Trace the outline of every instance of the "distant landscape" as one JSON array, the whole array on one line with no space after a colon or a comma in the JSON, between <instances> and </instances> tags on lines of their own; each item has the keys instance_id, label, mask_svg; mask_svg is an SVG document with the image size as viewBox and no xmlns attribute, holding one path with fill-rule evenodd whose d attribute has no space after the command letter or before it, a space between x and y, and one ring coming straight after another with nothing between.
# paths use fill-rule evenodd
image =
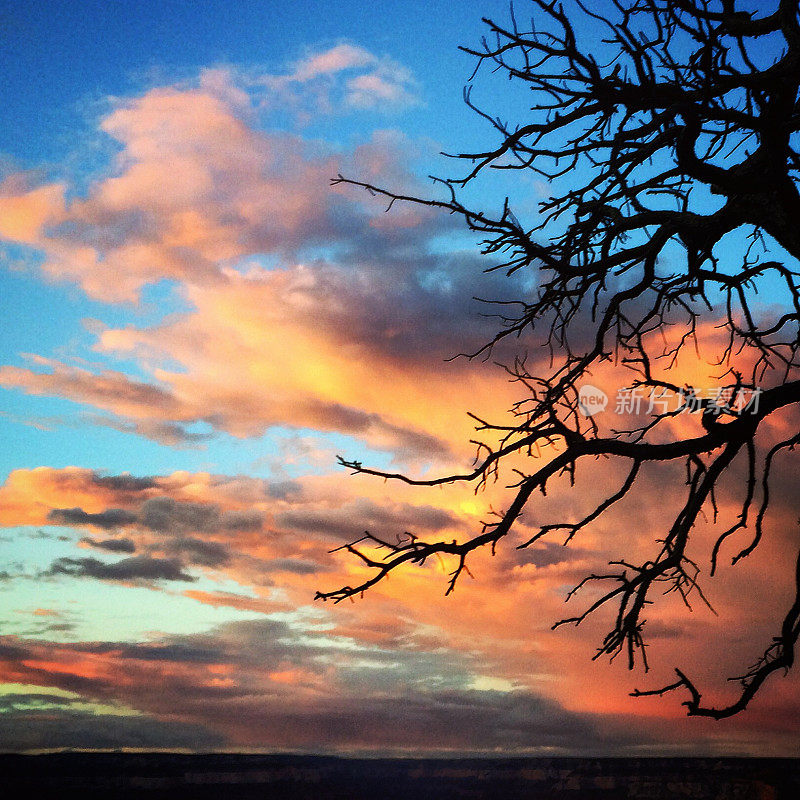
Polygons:
<instances>
[{"instance_id":1,"label":"distant landscape","mask_svg":"<svg viewBox=\"0 0 800 800\"><path fill-rule=\"evenodd\" d=\"M0 760L4 787L13 792L10 796L41 797L80 793L81 797L214 798L269 798L299 800L382 798L437 798L493 798L537 800L564 798L585 800L707 798L717 800L792 800L800 795L800 761L792 759L644 758L359 759L282 755L123 753L63 753L33 756L1 755Z\"/></svg>"}]
</instances>

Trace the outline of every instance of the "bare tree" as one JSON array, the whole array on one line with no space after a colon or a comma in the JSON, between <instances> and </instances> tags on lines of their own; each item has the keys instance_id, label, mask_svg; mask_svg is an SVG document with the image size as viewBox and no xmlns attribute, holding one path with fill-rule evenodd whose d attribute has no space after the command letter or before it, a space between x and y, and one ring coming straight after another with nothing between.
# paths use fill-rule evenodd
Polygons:
<instances>
[{"instance_id":1,"label":"bare tree","mask_svg":"<svg viewBox=\"0 0 800 800\"><path fill-rule=\"evenodd\" d=\"M590 574L583 582L607 587L581 614L558 623L579 623L598 609L612 607L613 624L595 656L625 654L630 668L644 655L643 611L658 588L703 597L687 546L706 510L716 520L715 492L725 475L736 478L741 496L737 519L717 535L711 558L712 575L725 540L745 536L732 561L739 562L758 546L770 500L770 476L778 456L800 443L800 427L780 441L763 442L764 419L777 412L788 414L800 403L797 351L800 340L800 196L798 190L800 127L800 1L744 2L740 0L612 0L601 7L576 1L568 12L559 3L534 0L531 25L487 23L490 33L470 55L531 90L532 104L524 124L509 125L480 109L465 90L466 103L496 129L497 147L456 156L468 165L464 177L438 181L448 191L443 201L409 197L340 176L334 182L360 186L394 201L420 203L461 216L470 229L483 235L482 251L502 260L494 269L534 271L538 286L532 295L501 305L501 328L480 353L531 330L552 350L551 372L532 375L521 355L508 370L524 391L509 425L475 420L491 442L481 443L473 470L424 480L368 468L357 461L339 459L354 472L428 486L464 480L482 487L503 465L541 448L552 455L516 472L507 508L466 541L426 541L410 534L396 541L371 533L345 547L372 571L363 583L317 594L318 599L338 601L362 593L405 564L420 564L438 553L456 558L447 593L452 591L472 552L504 539L533 497L553 479L573 479L579 463L603 457L623 463L621 483L579 521L546 523L522 548L559 531L569 540L636 488L641 468L651 462L684 462L687 476L679 511L659 535L654 556L640 564L620 560L608 574ZM637 430L603 432L580 408L579 383L605 360L633 370L632 386L682 396L681 408L654 414ZM675 683L635 696L685 690L688 714L721 719L741 712L772 673L792 667L800 625L800 557L791 567L796 598L762 657L740 679L740 694L726 707L708 706L690 676L678 669ZM488 170L528 170L548 182L554 193L531 228L524 226L506 202L499 216L470 208L460 202L463 187ZM709 321L725 334L719 355L725 402L702 396L698 387L679 385L670 371L683 349L695 346L700 324ZM694 410L695 430L668 425L678 411ZM579 18L592 24L596 41L584 47ZM682 324L678 339L665 346L658 333ZM771 306L756 299L757 289L767 290Z\"/></svg>"}]
</instances>

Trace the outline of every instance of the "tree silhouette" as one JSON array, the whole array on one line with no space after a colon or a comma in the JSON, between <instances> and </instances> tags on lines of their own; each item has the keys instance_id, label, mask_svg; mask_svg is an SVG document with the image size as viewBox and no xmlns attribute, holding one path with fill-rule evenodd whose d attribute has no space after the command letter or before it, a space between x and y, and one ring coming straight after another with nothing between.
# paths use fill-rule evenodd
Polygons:
<instances>
[{"instance_id":1,"label":"tree silhouette","mask_svg":"<svg viewBox=\"0 0 800 800\"><path fill-rule=\"evenodd\" d=\"M410 534L394 542L372 533L344 547L371 570L363 584L317 593L318 599L339 601L362 593L405 564L420 564L438 553L456 557L447 592L451 593L473 550L494 546L507 535L532 497L557 478L573 480L579 463L603 457L625 465L618 487L579 521L546 523L522 548L558 531L569 540L637 487L641 467L651 462L680 462L687 473L680 508L659 533L656 554L643 563L613 562L610 574L590 574L577 588L593 582L606 588L582 614L556 624L579 623L601 607L613 608L613 624L595 656L626 654L630 669L644 655L643 612L658 588L703 598L686 545L706 511L716 520L715 490L726 475L736 480L741 494L736 521L717 534L709 568L713 575L725 540L745 536L746 546L737 546L734 564L752 553L761 540L776 457L800 443L800 425L780 440L764 439L765 419L777 412L787 415L800 404L797 351L800 344L800 196L798 190L800 111L800 2L793 0L744 4L737 0L612 0L600 6L575 2L567 12L558 3L534 0L531 25L520 27L513 14L507 27L485 19L491 35L468 53L531 91L532 105L523 124L508 125L477 107L466 89L465 102L495 129L500 143L492 149L455 156L469 164L464 177L437 181L447 190L444 201L410 197L340 176L333 182L363 187L388 199L421 204L459 215L470 229L483 235L482 252L502 260L494 269L533 271L538 282L532 295L500 305L501 328L479 353L487 353L506 338L533 332L554 356L549 374L531 374L522 355L508 369L524 393L506 426L477 419L477 428L495 443L481 443L473 470L430 480L367 468L357 461L339 459L351 471L426 486L462 481L482 486L515 458L515 480L507 508L467 541L427 541ZM681 407L655 413L637 430L603 432L581 405L578 386L606 361L632 369L632 388L681 397ZM686 690L688 714L720 719L742 711L772 673L791 668L800 627L800 559L790 567L797 595L764 655L742 676L739 696L724 708L705 705L697 685L680 669L673 684L634 696ZM527 171L548 182L555 195L543 202L536 224L527 229L506 203L498 216L465 206L458 198L465 186L489 169ZM683 350L692 348L705 325L724 336L718 352L723 391L711 399L670 372ZM678 325L681 335L666 345L659 334ZM591 24L595 45L584 47L586 22ZM692 424L671 425L683 410ZM533 467L516 470L521 456ZM771 303L755 297L760 287Z\"/></svg>"}]
</instances>

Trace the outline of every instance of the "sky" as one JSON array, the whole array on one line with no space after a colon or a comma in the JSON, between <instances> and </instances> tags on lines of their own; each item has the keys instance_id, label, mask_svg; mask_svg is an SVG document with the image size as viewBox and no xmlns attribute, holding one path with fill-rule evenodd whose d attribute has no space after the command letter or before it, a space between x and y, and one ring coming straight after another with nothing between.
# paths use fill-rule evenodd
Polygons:
<instances>
[{"instance_id":1,"label":"sky","mask_svg":"<svg viewBox=\"0 0 800 800\"><path fill-rule=\"evenodd\" d=\"M414 194L436 193L428 175L450 175L460 167L439 154L484 146L492 134L463 104L462 90L475 65L457 46L480 41L482 15L507 20L508 5L494 0L381 2L18 2L0 1L0 103L5 115L0 141L0 541L0 750L125 748L391 754L798 754L797 678L773 679L746 714L723 723L686 719L678 698L632 699L627 692L670 682L673 666L689 663L726 698L733 688L723 680L760 655L791 589L773 578L769 565L791 557L790 534L772 536L750 562L719 573L709 587L718 616L664 598L649 615L651 673L628 673L621 663L590 660L603 634L603 620L553 632L567 592L581 577L621 554L652 549L669 495L659 474L646 475L644 492L566 549L557 541L515 550L544 513L576 515L614 480L613 466L598 464L579 477L576 488L543 498L508 545L477 556L450 597L445 563L408 568L352 604L315 604L314 592L351 583L364 573L339 547L365 531L467 537L505 496L502 481L477 494L463 484L432 490L347 474L336 455L425 477L465 468L473 457L473 422L466 412L498 418L518 399L518 390L492 361L447 358L480 347L496 328L474 296L508 298L531 291L529 276L482 272L489 264L453 218L408 205L386 210L379 198L330 182L339 173ZM533 215L548 186L517 173L479 185L468 196L494 207L510 192L521 215ZM479 72L473 96L502 114L524 114L524 92ZM777 528L797 513L788 502L777 509Z\"/></svg>"}]
</instances>

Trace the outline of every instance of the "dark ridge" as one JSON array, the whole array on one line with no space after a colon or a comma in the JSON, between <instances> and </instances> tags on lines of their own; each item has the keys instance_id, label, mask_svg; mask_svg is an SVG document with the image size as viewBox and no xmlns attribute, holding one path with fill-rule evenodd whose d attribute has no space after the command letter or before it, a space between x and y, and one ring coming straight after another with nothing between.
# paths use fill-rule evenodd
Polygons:
<instances>
[{"instance_id":1,"label":"dark ridge","mask_svg":"<svg viewBox=\"0 0 800 800\"><path fill-rule=\"evenodd\" d=\"M800 796L800 759L681 758L539 758L377 759L290 755L131 753L69 753L38 755L0 755L3 796L9 798L71 797L94 798L158 798L204 800L214 798L266 798L274 800L364 800L371 797L392 800L462 800L473 798L516 800L707 800L794 800Z\"/></svg>"}]
</instances>

